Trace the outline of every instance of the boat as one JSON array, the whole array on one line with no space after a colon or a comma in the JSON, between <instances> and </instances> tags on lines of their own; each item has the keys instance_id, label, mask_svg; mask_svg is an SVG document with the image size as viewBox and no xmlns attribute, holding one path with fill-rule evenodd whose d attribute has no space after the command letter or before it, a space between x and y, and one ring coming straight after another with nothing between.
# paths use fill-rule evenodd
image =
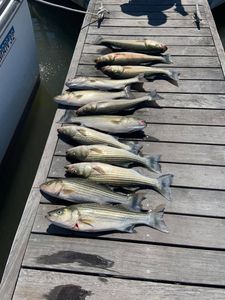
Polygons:
<instances>
[{"instance_id":1,"label":"boat","mask_svg":"<svg viewBox=\"0 0 225 300\"><path fill-rule=\"evenodd\" d=\"M27 0L0 0L0 89L1 93L0 102L0 163L4 156L23 113L25 109L32 92L37 84L39 77L39 69L36 48L32 23Z\"/></svg>"}]
</instances>

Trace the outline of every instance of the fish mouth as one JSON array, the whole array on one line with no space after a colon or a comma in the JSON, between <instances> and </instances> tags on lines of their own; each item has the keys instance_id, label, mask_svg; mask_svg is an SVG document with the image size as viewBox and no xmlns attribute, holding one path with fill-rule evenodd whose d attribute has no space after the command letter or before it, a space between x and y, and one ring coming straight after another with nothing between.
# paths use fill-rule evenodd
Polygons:
<instances>
[{"instance_id":1,"label":"fish mouth","mask_svg":"<svg viewBox=\"0 0 225 300\"><path fill-rule=\"evenodd\" d=\"M139 119L138 124L144 127L144 129L147 125L147 124L144 120L140 120Z\"/></svg>"},{"instance_id":2,"label":"fish mouth","mask_svg":"<svg viewBox=\"0 0 225 300\"><path fill-rule=\"evenodd\" d=\"M164 46L161 48L163 48L163 52L167 51L168 47L166 45L162 45Z\"/></svg>"}]
</instances>

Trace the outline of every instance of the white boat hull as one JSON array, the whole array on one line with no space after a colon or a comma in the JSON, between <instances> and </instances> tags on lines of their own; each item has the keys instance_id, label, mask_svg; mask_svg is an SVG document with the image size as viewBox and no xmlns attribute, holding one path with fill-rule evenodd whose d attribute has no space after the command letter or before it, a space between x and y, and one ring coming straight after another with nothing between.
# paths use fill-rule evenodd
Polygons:
<instances>
[{"instance_id":1,"label":"white boat hull","mask_svg":"<svg viewBox=\"0 0 225 300\"><path fill-rule=\"evenodd\" d=\"M13 0L9 2L0 17L0 89L1 93L0 102L0 162L1 162L13 135L30 96L39 76L39 70L32 23L28 6L27 1L18 2Z\"/></svg>"}]
</instances>

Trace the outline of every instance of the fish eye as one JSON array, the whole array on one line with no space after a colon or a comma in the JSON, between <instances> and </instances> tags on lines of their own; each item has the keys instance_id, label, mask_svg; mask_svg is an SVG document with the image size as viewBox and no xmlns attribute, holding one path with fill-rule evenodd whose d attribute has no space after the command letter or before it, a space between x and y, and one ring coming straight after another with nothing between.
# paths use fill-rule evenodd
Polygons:
<instances>
[{"instance_id":1,"label":"fish eye","mask_svg":"<svg viewBox=\"0 0 225 300\"><path fill-rule=\"evenodd\" d=\"M56 215L62 215L63 211L62 213L62 210L58 210L56 213L58 214Z\"/></svg>"}]
</instances>

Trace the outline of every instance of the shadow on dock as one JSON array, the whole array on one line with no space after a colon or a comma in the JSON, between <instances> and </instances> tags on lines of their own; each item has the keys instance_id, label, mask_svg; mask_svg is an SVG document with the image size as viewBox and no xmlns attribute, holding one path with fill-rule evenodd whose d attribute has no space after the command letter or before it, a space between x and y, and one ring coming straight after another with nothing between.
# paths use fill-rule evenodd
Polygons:
<instances>
[{"instance_id":1,"label":"shadow on dock","mask_svg":"<svg viewBox=\"0 0 225 300\"><path fill-rule=\"evenodd\" d=\"M163 24L167 22L167 17L164 11L174 6L174 11L179 13L180 15L185 16L189 14L185 11L185 10L181 2L181 0L171 0L167 2L169 3L157 5L157 11L153 10L156 6L155 1L147 1L143 1L142 0L141 5L143 5L143 9L141 9L140 2L140 0L131 0L126 3L121 5L121 11L125 13L130 15L139 17L146 14L148 18L148 23L153 26L158 26ZM147 15L146 13L146 7L148 12Z\"/></svg>"}]
</instances>

